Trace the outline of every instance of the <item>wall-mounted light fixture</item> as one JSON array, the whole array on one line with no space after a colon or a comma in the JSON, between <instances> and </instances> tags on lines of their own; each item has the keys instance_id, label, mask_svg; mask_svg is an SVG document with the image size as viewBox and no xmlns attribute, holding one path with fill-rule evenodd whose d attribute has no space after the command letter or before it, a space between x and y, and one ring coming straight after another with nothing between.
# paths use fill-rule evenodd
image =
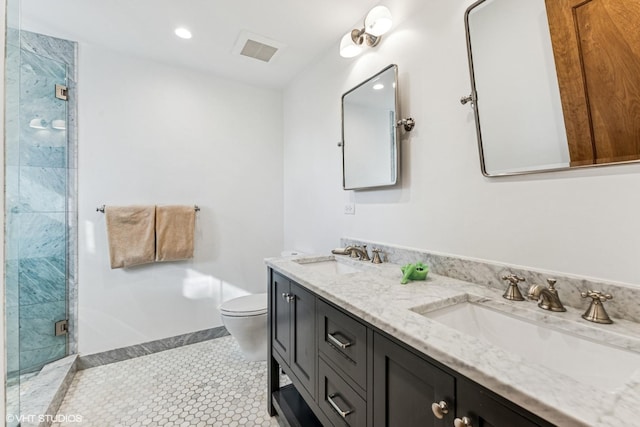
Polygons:
<instances>
[{"instance_id":1,"label":"wall-mounted light fixture","mask_svg":"<svg viewBox=\"0 0 640 427\"><path fill-rule=\"evenodd\" d=\"M375 6L366 16L364 22L364 28L360 29L354 29L342 37L340 45L340 55L347 58L354 57L361 53L363 45L373 47L379 44L382 35L389 31L392 25L392 19L391 14L388 8L384 6Z\"/></svg>"}]
</instances>

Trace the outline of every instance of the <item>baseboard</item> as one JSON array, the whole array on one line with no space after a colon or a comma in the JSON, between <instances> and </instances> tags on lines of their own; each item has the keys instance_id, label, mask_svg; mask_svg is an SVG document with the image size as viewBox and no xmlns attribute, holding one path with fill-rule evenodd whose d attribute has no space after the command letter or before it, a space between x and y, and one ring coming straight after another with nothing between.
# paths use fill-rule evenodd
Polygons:
<instances>
[{"instance_id":1,"label":"baseboard","mask_svg":"<svg viewBox=\"0 0 640 427\"><path fill-rule=\"evenodd\" d=\"M81 370L126 360L159 352L229 335L228 332L224 326L208 329L148 342L89 355L85 356L80 356L78 360L78 369Z\"/></svg>"}]
</instances>

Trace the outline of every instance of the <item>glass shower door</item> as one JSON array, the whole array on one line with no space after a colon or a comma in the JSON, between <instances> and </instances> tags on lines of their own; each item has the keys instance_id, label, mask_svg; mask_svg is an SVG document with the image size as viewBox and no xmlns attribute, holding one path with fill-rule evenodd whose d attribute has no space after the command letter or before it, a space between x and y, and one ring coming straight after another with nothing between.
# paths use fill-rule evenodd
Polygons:
<instances>
[{"instance_id":1,"label":"glass shower door","mask_svg":"<svg viewBox=\"0 0 640 427\"><path fill-rule=\"evenodd\" d=\"M67 135L66 131L67 111L66 101L56 98L56 85L66 85L67 65L22 49L20 53L19 103L19 121L18 138L7 140L7 186L6 190L7 210L7 280L17 280L17 307L19 322L19 371L21 375L38 371L42 366L67 355L67 335L56 335L55 323L67 319Z\"/></svg>"},{"instance_id":2,"label":"glass shower door","mask_svg":"<svg viewBox=\"0 0 640 427\"><path fill-rule=\"evenodd\" d=\"M16 176L17 158L12 154L17 149L19 142L19 95L20 53L18 37L19 31L8 27L7 36L5 70L5 205L6 209L5 214L5 312L6 374L6 404L7 426L13 427L18 425L18 421L12 417L20 413L20 395L19 348L19 299L17 257L18 248L13 227L11 208L14 202L13 195L18 193Z\"/></svg>"},{"instance_id":3,"label":"glass shower door","mask_svg":"<svg viewBox=\"0 0 640 427\"><path fill-rule=\"evenodd\" d=\"M75 192L76 180L76 130L74 118L69 118L69 112L76 114L74 99L67 101L56 95L56 85L74 87L75 43L25 31L19 28L19 0L7 0L7 34L5 72L5 292L6 371L7 381L6 405L7 425L16 426L23 413L31 404L38 383L32 379L44 365L64 357L75 348L75 341L61 331L56 331L56 326L69 317L69 287L75 286L77 223L74 218L77 213Z\"/></svg>"}]
</instances>

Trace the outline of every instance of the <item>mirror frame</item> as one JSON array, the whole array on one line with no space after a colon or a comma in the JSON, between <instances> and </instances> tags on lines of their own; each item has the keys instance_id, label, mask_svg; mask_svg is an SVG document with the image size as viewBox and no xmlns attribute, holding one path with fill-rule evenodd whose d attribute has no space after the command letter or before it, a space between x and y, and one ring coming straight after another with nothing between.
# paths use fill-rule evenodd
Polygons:
<instances>
[{"instance_id":1,"label":"mirror frame","mask_svg":"<svg viewBox=\"0 0 640 427\"><path fill-rule=\"evenodd\" d=\"M340 142L342 157L342 182L343 190L360 190L393 186L398 184L399 178L400 158L399 151L400 147L399 142L398 119L399 115L398 100L398 68L397 64L391 64L343 94L341 98L341 142ZM392 183L378 185L358 187L351 187L347 188L346 183L345 156L345 137L344 102L344 98L361 87L367 84L390 69L394 69L394 80L395 84L394 91L394 106L395 112L394 135L394 159L394 174Z\"/></svg>"},{"instance_id":2,"label":"mirror frame","mask_svg":"<svg viewBox=\"0 0 640 427\"><path fill-rule=\"evenodd\" d=\"M469 22L469 16L473 9L489 0L478 0L468 7L464 16L468 59L471 84L471 93L469 97L461 100L463 104L470 102L474 112L477 140L482 175L491 178L507 176L515 176L544 173L585 169L583 168L604 167L640 163L640 160L632 160L615 162L591 164L576 166L571 166L555 168L546 168L532 170L495 173L488 173L486 169L486 163L485 163L479 112L477 106L477 95L475 79Z\"/></svg>"}]
</instances>

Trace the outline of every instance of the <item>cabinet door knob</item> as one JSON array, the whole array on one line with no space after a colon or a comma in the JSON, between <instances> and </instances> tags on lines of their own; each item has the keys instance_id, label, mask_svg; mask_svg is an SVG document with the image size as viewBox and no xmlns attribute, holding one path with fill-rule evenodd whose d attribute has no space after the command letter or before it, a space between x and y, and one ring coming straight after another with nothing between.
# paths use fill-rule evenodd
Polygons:
<instances>
[{"instance_id":1,"label":"cabinet door knob","mask_svg":"<svg viewBox=\"0 0 640 427\"><path fill-rule=\"evenodd\" d=\"M437 403L432 403L431 408L433 413L435 417L439 419L443 419L445 415L449 413L449 408L447 402L443 401L441 401Z\"/></svg>"},{"instance_id":2,"label":"cabinet door knob","mask_svg":"<svg viewBox=\"0 0 640 427\"><path fill-rule=\"evenodd\" d=\"M328 403L329 403L332 407L342 418L347 418L345 417L354 411L351 410L347 410L345 411L340 408L333 399L335 397L339 395L335 392L334 394L328 395L327 398Z\"/></svg>"},{"instance_id":3,"label":"cabinet door knob","mask_svg":"<svg viewBox=\"0 0 640 427\"><path fill-rule=\"evenodd\" d=\"M292 302L295 298L295 296L293 294L289 293L282 293L282 298L286 300L288 303Z\"/></svg>"},{"instance_id":4,"label":"cabinet door knob","mask_svg":"<svg viewBox=\"0 0 640 427\"><path fill-rule=\"evenodd\" d=\"M346 342L346 343L339 340L332 334L331 333L327 333L327 337L330 342L336 346L342 349L346 349L348 347L352 345L352 343L350 342Z\"/></svg>"},{"instance_id":5,"label":"cabinet door knob","mask_svg":"<svg viewBox=\"0 0 640 427\"><path fill-rule=\"evenodd\" d=\"M461 418L455 418L454 423L454 427L472 427L471 419L467 417L463 417Z\"/></svg>"}]
</instances>

